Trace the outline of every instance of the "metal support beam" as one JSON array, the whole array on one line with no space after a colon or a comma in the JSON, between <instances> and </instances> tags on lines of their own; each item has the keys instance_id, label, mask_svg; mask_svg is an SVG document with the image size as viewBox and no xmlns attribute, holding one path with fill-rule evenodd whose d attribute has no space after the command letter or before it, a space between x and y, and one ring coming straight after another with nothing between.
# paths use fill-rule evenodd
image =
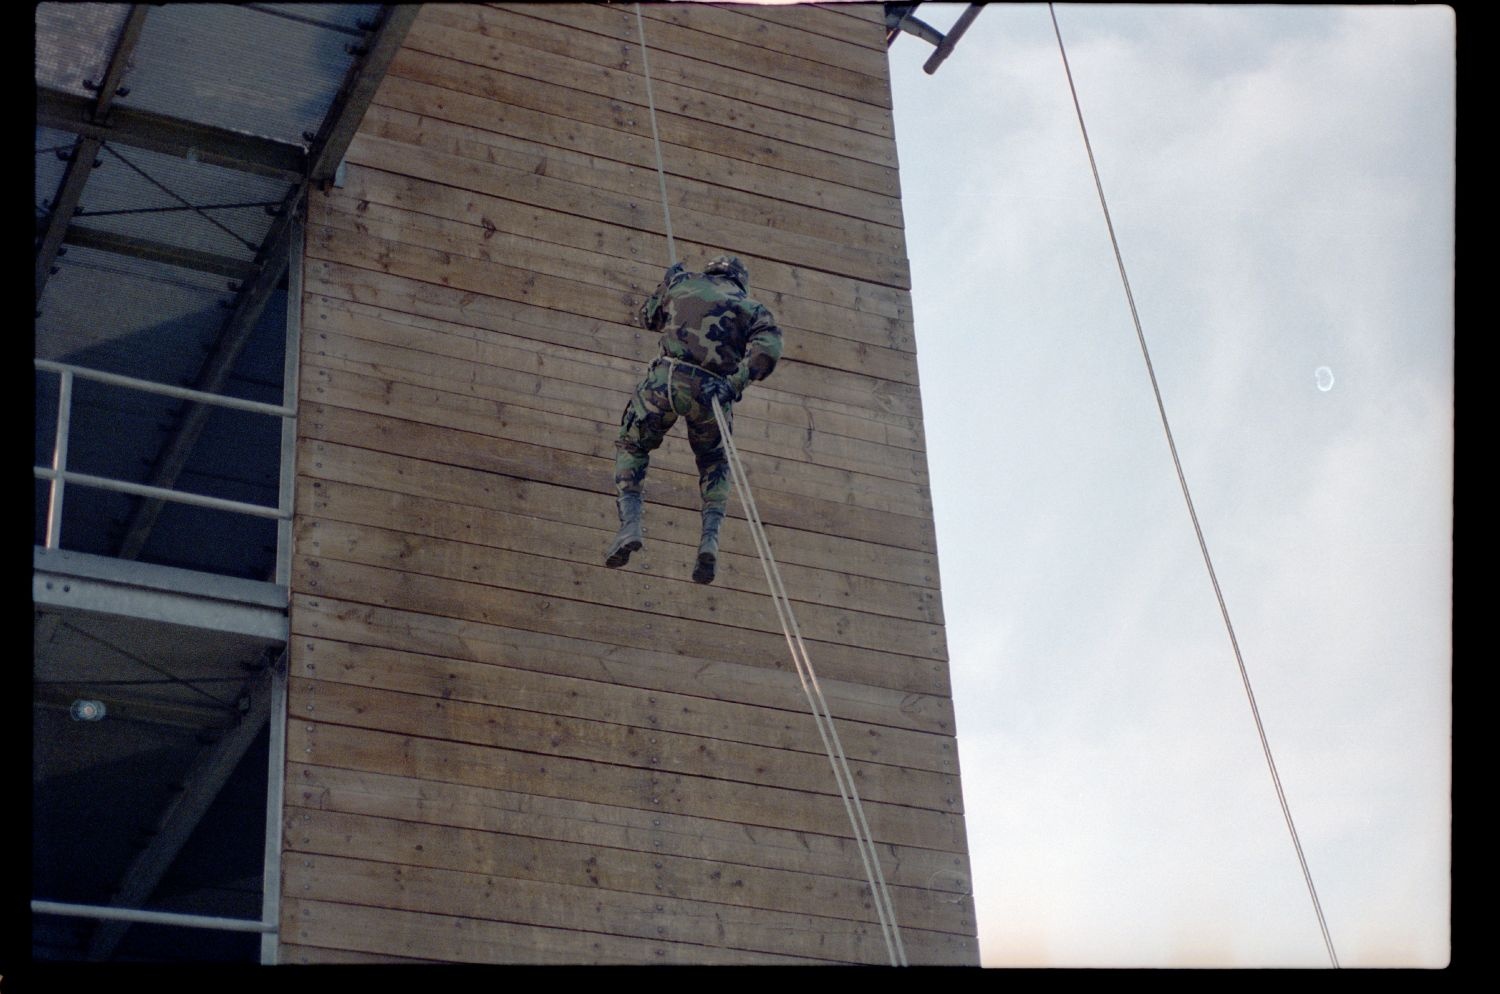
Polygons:
<instances>
[{"instance_id":1,"label":"metal support beam","mask_svg":"<svg viewBox=\"0 0 1500 994\"><path fill-rule=\"evenodd\" d=\"M51 203L50 211L37 242L35 266L35 303L40 302L72 217L76 211L85 185L102 146L102 138L83 135L75 145L67 168ZM127 16L95 101L78 98L79 110L91 121L103 122L107 119L140 33L148 9L146 5L135 5Z\"/></svg>"},{"instance_id":2,"label":"metal support beam","mask_svg":"<svg viewBox=\"0 0 1500 994\"><path fill-rule=\"evenodd\" d=\"M288 195L267 238L267 247L258 258L256 276L242 287L233 309L192 388L205 393L220 393L261 316L268 299L277 287L286 268L291 233L301 227L295 223L297 212L301 210L305 184L297 184ZM207 423L211 410L207 404L195 403L187 407L176 429L165 441L147 485L162 489L172 489L185 467ZM120 559L136 559L140 554L166 502L158 498L146 498L138 503L126 527L118 553Z\"/></svg>"},{"instance_id":3,"label":"metal support beam","mask_svg":"<svg viewBox=\"0 0 1500 994\"><path fill-rule=\"evenodd\" d=\"M184 790L175 797L163 815L148 847L135 858L118 887L113 905L119 908L136 908L146 902L262 728L266 726L271 710L271 671L268 667L248 686L250 706L239 722L199 755L183 780ZM108 960L131 923L118 919L102 922L91 939L85 958L91 961Z\"/></svg>"},{"instance_id":4,"label":"metal support beam","mask_svg":"<svg viewBox=\"0 0 1500 994\"><path fill-rule=\"evenodd\" d=\"M913 12L920 3L886 3L885 8L887 33L886 40L888 49L902 32L910 33L936 46L942 42L942 34L929 25L913 16Z\"/></svg>"},{"instance_id":5,"label":"metal support beam","mask_svg":"<svg viewBox=\"0 0 1500 994\"><path fill-rule=\"evenodd\" d=\"M139 910L38 900L32 900L29 907L33 914L93 918L225 931L263 933L274 930L276 926L249 920Z\"/></svg>"},{"instance_id":6,"label":"metal support beam","mask_svg":"<svg viewBox=\"0 0 1500 994\"><path fill-rule=\"evenodd\" d=\"M941 64L951 53L959 40L980 12L983 5L979 3L971 3L942 38L935 51L923 65L924 73L933 74Z\"/></svg>"},{"instance_id":7,"label":"metal support beam","mask_svg":"<svg viewBox=\"0 0 1500 994\"><path fill-rule=\"evenodd\" d=\"M292 512L294 508L296 486L297 412L300 377L300 348L302 329L303 257L305 231L301 221L296 220L292 232L287 274L286 331L284 341L283 384L283 404L292 410L292 416L283 418L280 445L280 458L278 507L288 513L278 523L277 550L274 583L290 588L293 544Z\"/></svg>"},{"instance_id":8,"label":"metal support beam","mask_svg":"<svg viewBox=\"0 0 1500 994\"><path fill-rule=\"evenodd\" d=\"M211 631L235 633L263 640L269 645L284 644L289 636L287 614L288 588L267 582L208 574L180 568L129 562L84 553L33 547L33 606L38 610L69 610L145 619Z\"/></svg>"},{"instance_id":9,"label":"metal support beam","mask_svg":"<svg viewBox=\"0 0 1500 994\"><path fill-rule=\"evenodd\" d=\"M381 81L420 10L420 5L395 5L385 8L383 19L364 43L364 55L346 77L311 147L308 175L313 184L321 185L332 180Z\"/></svg>"},{"instance_id":10,"label":"metal support beam","mask_svg":"<svg viewBox=\"0 0 1500 994\"><path fill-rule=\"evenodd\" d=\"M271 702L269 726L265 845L262 878L262 920L278 930L262 937L261 948L261 964L274 965L279 961L279 932L281 901L281 877L285 790L286 734L289 654L284 648L271 670Z\"/></svg>"},{"instance_id":11,"label":"metal support beam","mask_svg":"<svg viewBox=\"0 0 1500 994\"><path fill-rule=\"evenodd\" d=\"M302 146L211 126L165 115L124 107L114 107L106 124L91 118L92 102L62 91L39 87L36 101L37 125L73 132L87 138L113 142L185 158L191 155L201 161L223 167L296 182L306 174L308 158Z\"/></svg>"},{"instance_id":12,"label":"metal support beam","mask_svg":"<svg viewBox=\"0 0 1500 994\"><path fill-rule=\"evenodd\" d=\"M93 249L222 276L241 281L249 280L256 275L254 262L222 255L119 234L88 226L74 224L67 226L62 238L63 244Z\"/></svg>"},{"instance_id":13,"label":"metal support beam","mask_svg":"<svg viewBox=\"0 0 1500 994\"><path fill-rule=\"evenodd\" d=\"M416 4L386 7L384 17L368 38L363 57L352 66L307 155L308 168L301 181L289 192L257 259L259 274L242 288L233 310L195 383L195 389L219 393L286 266L293 234L302 231L297 218L310 184L330 182L384 74L421 7ZM169 490L185 467L207 421L208 411L199 404L188 408L175 432L167 440L148 484ZM125 529L118 556L128 559L136 558L144 547L164 504L157 499L140 502Z\"/></svg>"},{"instance_id":14,"label":"metal support beam","mask_svg":"<svg viewBox=\"0 0 1500 994\"><path fill-rule=\"evenodd\" d=\"M928 74L933 74L951 52L983 7L983 3L971 3L945 35L912 15L920 3L886 3L885 7L886 21L886 43L888 49L902 32L910 33L933 45L936 49L924 64L923 69Z\"/></svg>"}]
</instances>

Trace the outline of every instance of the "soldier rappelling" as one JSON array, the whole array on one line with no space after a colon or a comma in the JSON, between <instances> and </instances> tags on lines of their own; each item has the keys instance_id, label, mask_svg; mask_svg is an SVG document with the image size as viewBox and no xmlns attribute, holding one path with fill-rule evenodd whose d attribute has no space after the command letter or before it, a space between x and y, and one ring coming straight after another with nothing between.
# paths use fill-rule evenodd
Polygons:
<instances>
[{"instance_id":1,"label":"soldier rappelling","mask_svg":"<svg viewBox=\"0 0 1500 994\"><path fill-rule=\"evenodd\" d=\"M749 296L749 272L740 260L732 256L719 256L700 273L688 272L680 262L673 263L652 295L639 308L641 326L660 333L660 355L649 366L623 414L618 438L615 477L620 527L607 552L605 564L613 569L625 565L631 554L643 547L642 491L651 452L658 447L679 416L686 419L689 442L696 459L702 504L702 527L693 581L708 584L715 578L719 532L731 485L728 462L711 402L718 399L726 426L732 431L732 407L749 383L769 377L782 353L782 334L769 310Z\"/></svg>"}]
</instances>

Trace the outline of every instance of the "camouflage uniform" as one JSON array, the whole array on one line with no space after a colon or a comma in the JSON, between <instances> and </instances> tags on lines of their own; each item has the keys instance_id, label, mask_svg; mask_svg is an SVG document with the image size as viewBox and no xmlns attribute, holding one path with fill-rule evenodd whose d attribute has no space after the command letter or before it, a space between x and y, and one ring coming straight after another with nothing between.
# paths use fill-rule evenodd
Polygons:
<instances>
[{"instance_id":1,"label":"camouflage uniform","mask_svg":"<svg viewBox=\"0 0 1500 994\"><path fill-rule=\"evenodd\" d=\"M637 509L634 532L626 533L628 508L638 506L650 456L679 417L686 418L688 438L696 459L705 519L705 540L700 545L700 568L693 577L701 582L700 572L712 577L717 530L730 490L728 463L710 400L713 380L725 381L734 401L739 399L748 383L769 376L783 352L781 333L770 311L748 295L748 273L738 258L718 257L700 273L687 272L680 262L672 265L653 294L640 306L641 326L660 332L661 354L650 366L623 413L617 444L615 483L621 502L622 529L610 551L607 565L623 565L640 540ZM732 427L732 403L727 396L720 401L726 422Z\"/></svg>"}]
</instances>

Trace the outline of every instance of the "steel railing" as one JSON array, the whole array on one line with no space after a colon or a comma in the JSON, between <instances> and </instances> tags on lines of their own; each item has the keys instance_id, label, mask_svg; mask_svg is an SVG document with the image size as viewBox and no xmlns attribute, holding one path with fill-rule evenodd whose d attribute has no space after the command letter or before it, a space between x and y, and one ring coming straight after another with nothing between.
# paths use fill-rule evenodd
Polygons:
<instances>
[{"instance_id":1,"label":"steel railing","mask_svg":"<svg viewBox=\"0 0 1500 994\"><path fill-rule=\"evenodd\" d=\"M57 374L60 378L57 428L52 467L34 466L35 477L50 481L45 548L56 549L60 547L63 503L67 483L236 513L288 521L292 514L289 488L281 486L279 504L274 507L147 485L72 471L67 468L74 380L79 378L165 396L258 414L293 419L297 416L295 407L246 400L40 359L33 359L36 370ZM281 464L283 475L289 462L287 446L294 433L283 431Z\"/></svg>"}]
</instances>

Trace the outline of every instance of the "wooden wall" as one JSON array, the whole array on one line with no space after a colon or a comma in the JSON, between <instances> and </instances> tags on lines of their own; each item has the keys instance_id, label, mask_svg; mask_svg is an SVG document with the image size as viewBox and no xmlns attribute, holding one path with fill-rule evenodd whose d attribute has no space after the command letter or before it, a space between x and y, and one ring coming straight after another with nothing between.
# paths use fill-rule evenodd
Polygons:
<instances>
[{"instance_id":1,"label":"wooden wall","mask_svg":"<svg viewBox=\"0 0 1500 994\"><path fill-rule=\"evenodd\" d=\"M283 962L443 961L525 963L886 963L887 955L846 815L794 671L737 498L731 499L719 579L710 587L689 581L697 538L697 475L680 425L657 453L647 482L646 548L622 571L601 566L615 523L611 465L621 410L656 345L633 316L668 262L634 12L631 5L424 6L349 151L344 185L311 197L306 255L281 946ZM911 963L978 964L921 415L881 7L734 8L693 5L644 7L677 251L692 268L723 251L738 254L785 331L785 361L736 408L736 439L878 842Z\"/></svg>"}]
</instances>

